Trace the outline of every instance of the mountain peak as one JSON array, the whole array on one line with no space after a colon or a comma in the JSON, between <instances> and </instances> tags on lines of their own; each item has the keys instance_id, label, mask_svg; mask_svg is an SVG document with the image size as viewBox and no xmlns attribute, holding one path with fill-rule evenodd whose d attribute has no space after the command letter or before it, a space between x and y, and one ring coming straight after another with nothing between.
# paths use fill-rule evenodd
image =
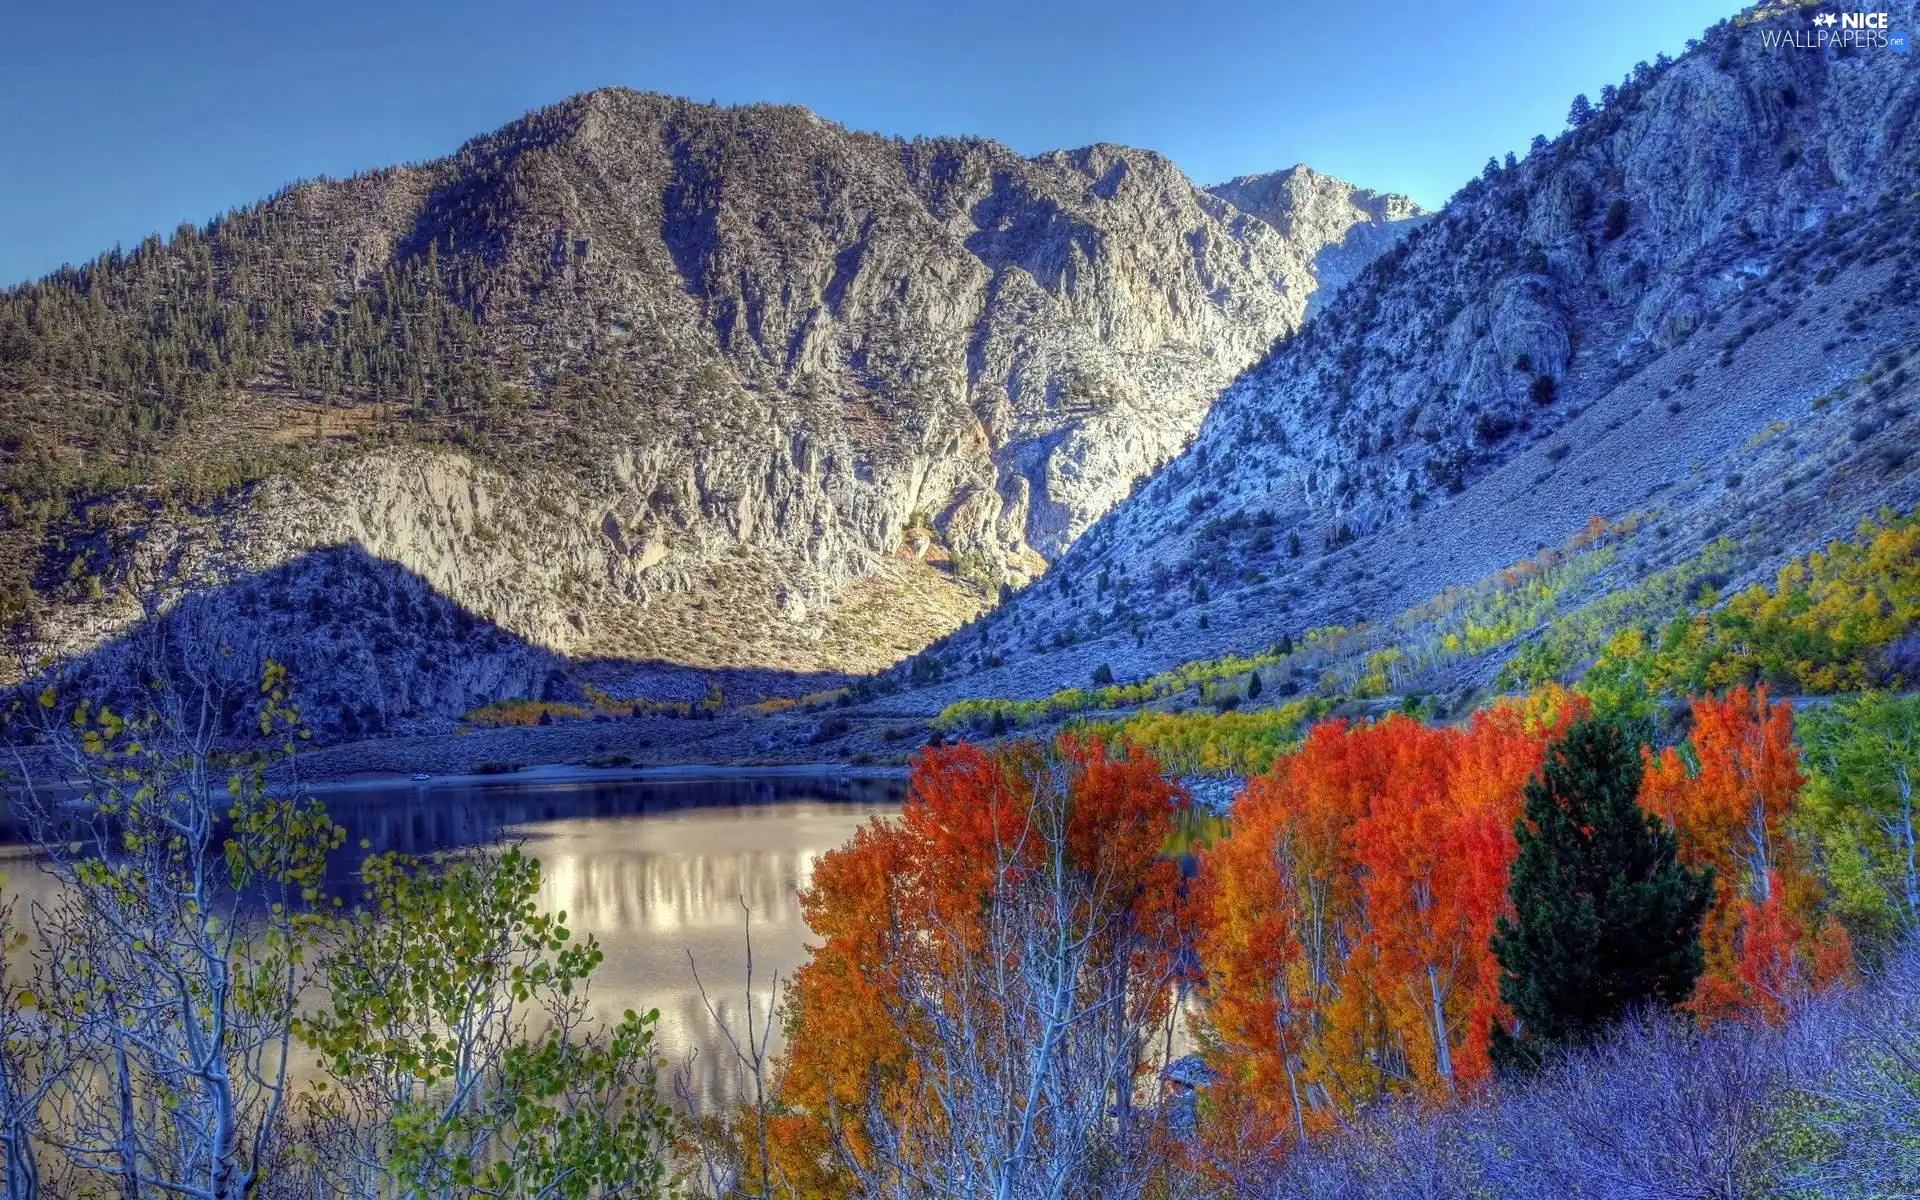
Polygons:
<instances>
[{"instance_id":1,"label":"mountain peak","mask_svg":"<svg viewBox=\"0 0 1920 1200\"><path fill-rule=\"evenodd\" d=\"M1383 627L1408 608L1579 536L1596 515L1642 533L1618 556L1628 581L1673 565L1724 537L1742 548L1737 573L1756 580L1882 507L1908 511L1920 500L1915 393L1905 355L1920 337L1915 235L1920 229L1920 82L1900 56L1778 48L1750 21L1721 22L1680 59L1645 64L1578 111L1571 130L1472 180L1393 249L1375 258L1316 317L1218 398L1193 446L1088 532L1044 580L956 643L1014 633L1031 652L993 678L954 679L949 695L1035 697L1104 665L1114 677L1139 677L1185 661L1256 649L1325 625ZM1261 221L1310 241L1317 221L1365 232L1376 212L1416 210L1404 197L1375 201L1299 166L1207 189ZM1480 663L1449 680L1461 695L1491 682L1496 664ZM1894 27L1915 23L1914 0L1893 0ZM1087 577L1109 581L1102 596L1069 585Z\"/></svg>"},{"instance_id":2,"label":"mountain peak","mask_svg":"<svg viewBox=\"0 0 1920 1200\"><path fill-rule=\"evenodd\" d=\"M289 566L323 611L344 611L346 566L313 550L349 543L411 571L467 611L544 650L703 668L776 668L798 678L888 666L1035 577L1085 529L1193 438L1219 389L1304 321L1329 247L1315 237L1372 219L1295 220L1291 234L1199 189L1164 155L1105 143L1026 158L991 140L857 134L794 105L719 106L607 87L541 109L418 168L294 188L211 224L0 296L0 484L28 495L113 496L130 477L160 493L212 447L231 458L207 496L232 501L158 518L151 545L236 546L231 559L197 558L214 583ZM403 630L396 618L325 638L369 638L370 676L451 655L465 690L408 708L469 706L491 687L524 687L523 658L468 662L461 648ZM102 550L100 594L41 595L52 634L80 652L138 614L104 579L134 574ZM0 597L45 578L46 546L72 570L61 510L49 501L44 521L0 532ZM338 679L321 639L261 617L260 652ZM390 729L398 715L356 716L359 729ZM109 425L92 416L101 405L134 417ZM326 472L286 469L311 455Z\"/></svg>"},{"instance_id":3,"label":"mountain peak","mask_svg":"<svg viewBox=\"0 0 1920 1200\"><path fill-rule=\"evenodd\" d=\"M1364 220L1375 223L1407 220L1429 215L1426 210L1405 195L1360 187L1301 163L1274 172L1241 176L1205 189L1269 223L1289 234L1298 221L1316 219L1343 206L1351 207Z\"/></svg>"},{"instance_id":4,"label":"mountain peak","mask_svg":"<svg viewBox=\"0 0 1920 1200\"><path fill-rule=\"evenodd\" d=\"M1314 273L1319 285L1310 311L1318 311L1369 262L1430 215L1407 196L1361 188L1301 163L1275 172L1242 176L1205 190L1268 225L1295 244L1315 246Z\"/></svg>"}]
</instances>

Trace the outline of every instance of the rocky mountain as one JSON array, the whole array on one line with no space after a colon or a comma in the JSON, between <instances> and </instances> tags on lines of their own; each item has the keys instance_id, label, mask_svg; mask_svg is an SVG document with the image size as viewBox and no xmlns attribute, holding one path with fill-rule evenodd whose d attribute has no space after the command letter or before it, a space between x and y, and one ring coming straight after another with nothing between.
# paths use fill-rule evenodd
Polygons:
<instances>
[{"instance_id":1,"label":"rocky mountain","mask_svg":"<svg viewBox=\"0 0 1920 1200\"><path fill-rule=\"evenodd\" d=\"M1309 315L1319 309L1373 260L1413 229L1428 215L1405 196L1358 189L1335 178L1317 173L1303 164L1279 172L1242 177L1207 188L1210 193L1263 220L1298 245L1321 247L1314 255L1313 272L1319 287L1309 301Z\"/></svg>"},{"instance_id":2,"label":"rocky mountain","mask_svg":"<svg viewBox=\"0 0 1920 1200\"><path fill-rule=\"evenodd\" d=\"M1231 651L1251 652L1319 627L1380 621L1564 542L1597 515L1638 528L1594 590L1622 586L1725 535L1740 549L1739 579L1753 580L1887 504L1909 513L1920 500L1915 352L1920 346L1920 69L1886 48L1813 48L1812 7L1764 6L1714 28L1678 60L1643 64L1595 105L1576 101L1569 130L1469 182L1444 209L1358 273L1305 328L1222 394L1193 446L1084 536L1046 579L897 674L927 685L886 702L918 712L964 696L1033 697L1085 682L1100 665L1122 680ZM1234 184L1225 196L1262 212L1261 189ZM1912 3L1892 4L1894 29L1915 24Z\"/></svg>"},{"instance_id":3,"label":"rocky mountain","mask_svg":"<svg viewBox=\"0 0 1920 1200\"><path fill-rule=\"evenodd\" d=\"M894 139L848 131L795 107L718 108L615 89L579 96L473 141L445 160L292 186L270 200L0 295L0 556L9 611L30 617L36 648L68 661L110 641L141 615L137 594L257 594L246 582L271 571L280 593L332 597L276 633L242 607L228 614L256 646L331 679L370 677L486 651L409 626L388 566L503 634L512 669L477 664L454 689L402 689L375 727L458 707L528 675L525 649L677 667L768 669L806 687L820 674L886 667L1025 583L1194 435L1219 389L1299 327L1311 305L1414 223L1415 207L1300 170L1201 191L1160 155L1105 144L1025 158L980 139ZM667 677L642 671L621 685L642 691Z\"/></svg>"}]
</instances>

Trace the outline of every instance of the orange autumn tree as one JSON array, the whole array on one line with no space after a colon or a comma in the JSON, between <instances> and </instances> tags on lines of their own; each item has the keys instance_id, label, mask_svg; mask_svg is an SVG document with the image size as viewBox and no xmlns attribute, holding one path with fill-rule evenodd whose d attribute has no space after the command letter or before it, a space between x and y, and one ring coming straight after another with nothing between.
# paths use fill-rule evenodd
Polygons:
<instances>
[{"instance_id":1,"label":"orange autumn tree","mask_svg":"<svg viewBox=\"0 0 1920 1200\"><path fill-rule=\"evenodd\" d=\"M1496 919L1504 911L1524 785L1541 764L1546 746L1583 708L1577 702L1558 707L1499 706L1477 713L1466 730L1414 728L1390 721L1396 757L1389 782L1354 832L1368 900L1368 936L1363 943L1393 986L1382 994L1382 1004L1416 1090L1431 1097L1451 1095L1489 1079L1488 1036L1501 1008L1490 942Z\"/></svg>"},{"instance_id":2,"label":"orange autumn tree","mask_svg":"<svg viewBox=\"0 0 1920 1200\"><path fill-rule=\"evenodd\" d=\"M1353 853L1352 828L1384 777L1371 750L1371 729L1332 720L1313 727L1298 753L1280 756L1268 772L1251 780L1235 803L1232 833L1203 852L1199 878L1200 952L1207 979L1206 1031L1221 1045L1213 1102L1238 1110L1215 1127L1247 1137L1240 1147L1215 1147L1231 1161L1264 1159L1291 1135L1297 1141L1328 1122L1350 1089L1367 1084L1341 1076L1369 1050L1364 989L1349 974L1349 958L1362 933L1363 895ZM1347 1040L1330 1055L1335 1011L1344 1001L1347 1011L1339 1025Z\"/></svg>"},{"instance_id":3,"label":"orange autumn tree","mask_svg":"<svg viewBox=\"0 0 1920 1200\"><path fill-rule=\"evenodd\" d=\"M1538 768L1549 741L1586 710L1584 700L1567 692L1546 703L1505 703L1478 714L1465 729L1432 729L1400 715L1362 727L1329 721L1312 730L1300 749L1251 782L1236 804L1234 830L1203 857L1198 905L1202 915L1200 951L1208 982L1204 1025L1221 1078L1213 1090L1239 1145L1214 1148L1233 1160L1282 1149L1389 1093L1443 1096L1480 1085L1491 1075L1485 1043L1501 1007L1489 936L1504 904L1523 785Z\"/></svg>"},{"instance_id":4,"label":"orange autumn tree","mask_svg":"<svg viewBox=\"0 0 1920 1200\"><path fill-rule=\"evenodd\" d=\"M1473 949L1464 940L1470 921L1467 915L1474 872L1459 869L1474 815L1459 810L1451 793L1457 734L1397 716L1375 727L1387 767L1383 784L1353 829L1355 861L1360 869L1367 923L1356 950L1370 971L1389 1037L1393 1070L1425 1093L1448 1091L1454 1087L1455 999L1471 985Z\"/></svg>"},{"instance_id":5,"label":"orange autumn tree","mask_svg":"<svg viewBox=\"0 0 1920 1200\"><path fill-rule=\"evenodd\" d=\"M1670 822L1678 836L1682 862L1715 868L1715 898L1702 931L1706 967L1690 1004L1704 1021L1743 1016L1779 1021L1798 998L1850 971L1853 959L1843 928L1821 912L1822 888L1804 849L1788 835L1794 806L1805 782L1793 736L1792 706L1786 701L1771 702L1765 686L1692 700L1693 730L1687 746L1648 755L1641 796L1643 806Z\"/></svg>"},{"instance_id":6,"label":"orange autumn tree","mask_svg":"<svg viewBox=\"0 0 1920 1200\"><path fill-rule=\"evenodd\" d=\"M900 826L875 820L847 845L823 856L802 899L805 919L820 943L796 974L789 992L787 1055L779 1082L779 1108L768 1124L770 1165L761 1161L762 1132L749 1117L741 1125L742 1166L755 1190L771 1195L769 1178L781 1178L794 1195L820 1200L845 1193L846 1158L870 1168L873 1156L862 1116L869 1104L900 1105L912 1089L906 1043L889 1018L888 997L897 966L889 957L900 952L896 913L924 905L917 867L919 848Z\"/></svg>"},{"instance_id":7,"label":"orange autumn tree","mask_svg":"<svg viewBox=\"0 0 1920 1200\"><path fill-rule=\"evenodd\" d=\"M927 749L916 761L900 821L877 821L850 845L825 855L803 899L806 919L820 943L790 989L789 1039L771 1151L778 1177L798 1195L817 1196L886 1191L936 1178L1000 1179L1016 1190L1147 1131L1132 1111L1132 1098L1168 1013L1178 954L1179 868L1162 855L1183 795L1144 751L1114 758L1100 741L1064 737L1048 748L1027 742L989 752L967 745Z\"/></svg>"}]
</instances>

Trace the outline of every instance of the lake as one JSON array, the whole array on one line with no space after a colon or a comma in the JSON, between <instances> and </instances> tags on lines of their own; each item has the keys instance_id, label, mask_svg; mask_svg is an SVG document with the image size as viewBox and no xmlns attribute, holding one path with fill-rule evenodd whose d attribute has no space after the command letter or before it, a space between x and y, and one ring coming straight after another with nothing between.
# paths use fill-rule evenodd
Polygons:
<instances>
[{"instance_id":1,"label":"lake","mask_svg":"<svg viewBox=\"0 0 1920 1200\"><path fill-rule=\"evenodd\" d=\"M756 1020L763 1018L774 975L784 982L804 960L806 936L797 897L823 853L844 843L873 816L897 813L906 788L904 778L812 776L515 780L328 789L323 796L350 849L330 870L336 894L347 895L363 838L374 852L396 850L419 855L519 839L543 867L543 905L567 913L575 937L596 936L606 954L589 993L594 1009L612 1019L628 1008L661 1010L657 1036L670 1068L688 1067L690 1085L707 1105L737 1092L730 1056L701 999L694 968L724 1020L744 1030L747 915L751 914ZM14 849L2 864L9 893L32 892L50 882L33 870L23 849Z\"/></svg>"}]
</instances>

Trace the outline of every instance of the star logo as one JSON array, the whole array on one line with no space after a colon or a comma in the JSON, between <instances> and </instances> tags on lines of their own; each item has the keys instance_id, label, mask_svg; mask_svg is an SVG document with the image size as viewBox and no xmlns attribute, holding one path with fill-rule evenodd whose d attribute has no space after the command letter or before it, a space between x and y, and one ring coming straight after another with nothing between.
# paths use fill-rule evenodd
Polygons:
<instances>
[{"instance_id":1,"label":"star logo","mask_svg":"<svg viewBox=\"0 0 1920 1200\"><path fill-rule=\"evenodd\" d=\"M1817 26L1834 26L1837 22L1837 17L1831 13L1820 13L1813 18L1813 24Z\"/></svg>"}]
</instances>

